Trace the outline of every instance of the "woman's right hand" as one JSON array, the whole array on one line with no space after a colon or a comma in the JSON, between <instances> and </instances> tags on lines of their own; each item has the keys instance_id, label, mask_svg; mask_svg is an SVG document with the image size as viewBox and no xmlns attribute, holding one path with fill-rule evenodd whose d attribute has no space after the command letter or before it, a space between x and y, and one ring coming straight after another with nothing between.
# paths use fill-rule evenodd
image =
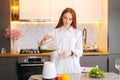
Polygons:
<instances>
[{"instance_id":1,"label":"woman's right hand","mask_svg":"<svg viewBox=\"0 0 120 80\"><path fill-rule=\"evenodd\" d=\"M43 38L44 42L50 39L51 37L52 39L52 35L47 34L47 36L46 34Z\"/></svg>"},{"instance_id":2,"label":"woman's right hand","mask_svg":"<svg viewBox=\"0 0 120 80\"><path fill-rule=\"evenodd\" d=\"M45 42L51 38L53 38L51 37L53 36L48 34L44 36L39 45L41 46L41 45L45 43L43 42Z\"/></svg>"}]
</instances>

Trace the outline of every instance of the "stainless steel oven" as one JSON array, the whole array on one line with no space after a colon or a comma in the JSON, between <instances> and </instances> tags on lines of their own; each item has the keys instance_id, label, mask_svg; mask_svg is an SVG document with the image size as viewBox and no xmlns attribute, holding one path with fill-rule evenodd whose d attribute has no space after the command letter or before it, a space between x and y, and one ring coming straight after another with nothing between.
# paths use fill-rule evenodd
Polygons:
<instances>
[{"instance_id":1,"label":"stainless steel oven","mask_svg":"<svg viewBox=\"0 0 120 80\"><path fill-rule=\"evenodd\" d=\"M28 79L31 75L38 74L42 74L43 64L44 62L41 57L32 56L30 57L20 57L18 58L17 69L18 76L18 80L28 80Z\"/></svg>"}]
</instances>

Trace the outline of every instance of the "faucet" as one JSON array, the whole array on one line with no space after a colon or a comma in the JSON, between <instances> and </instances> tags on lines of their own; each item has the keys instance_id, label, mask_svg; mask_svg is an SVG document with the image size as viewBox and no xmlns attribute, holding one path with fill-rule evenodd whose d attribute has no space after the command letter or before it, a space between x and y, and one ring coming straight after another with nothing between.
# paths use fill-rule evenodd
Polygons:
<instances>
[{"instance_id":1,"label":"faucet","mask_svg":"<svg viewBox=\"0 0 120 80\"><path fill-rule=\"evenodd\" d=\"M83 30L83 35L82 33L83 37L83 48L86 49L87 48L86 44L87 44L86 40L87 42L87 31L85 27Z\"/></svg>"},{"instance_id":2,"label":"faucet","mask_svg":"<svg viewBox=\"0 0 120 80\"><path fill-rule=\"evenodd\" d=\"M87 31L84 27L83 32L83 39L85 45L87 42L86 43L87 39Z\"/></svg>"}]
</instances>

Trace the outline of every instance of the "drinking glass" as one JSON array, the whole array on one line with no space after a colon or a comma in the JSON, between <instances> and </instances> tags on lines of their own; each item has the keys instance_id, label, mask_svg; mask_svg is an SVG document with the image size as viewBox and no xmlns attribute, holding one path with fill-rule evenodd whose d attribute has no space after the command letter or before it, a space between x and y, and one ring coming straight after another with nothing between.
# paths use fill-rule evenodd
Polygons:
<instances>
[{"instance_id":1,"label":"drinking glass","mask_svg":"<svg viewBox=\"0 0 120 80\"><path fill-rule=\"evenodd\" d=\"M120 58L117 58L115 61L115 68L118 69L120 75Z\"/></svg>"},{"instance_id":2,"label":"drinking glass","mask_svg":"<svg viewBox=\"0 0 120 80\"><path fill-rule=\"evenodd\" d=\"M1 48L1 54L6 53L6 48Z\"/></svg>"}]
</instances>

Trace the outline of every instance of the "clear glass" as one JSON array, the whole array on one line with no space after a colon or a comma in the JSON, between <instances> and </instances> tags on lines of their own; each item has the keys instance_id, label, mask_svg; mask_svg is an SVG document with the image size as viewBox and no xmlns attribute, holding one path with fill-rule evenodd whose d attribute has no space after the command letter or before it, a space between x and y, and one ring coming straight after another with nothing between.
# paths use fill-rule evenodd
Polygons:
<instances>
[{"instance_id":1,"label":"clear glass","mask_svg":"<svg viewBox=\"0 0 120 80\"><path fill-rule=\"evenodd\" d=\"M1 54L6 53L6 48L1 48Z\"/></svg>"},{"instance_id":2,"label":"clear glass","mask_svg":"<svg viewBox=\"0 0 120 80\"><path fill-rule=\"evenodd\" d=\"M115 61L115 68L118 69L120 75L120 58L117 58Z\"/></svg>"},{"instance_id":3,"label":"clear glass","mask_svg":"<svg viewBox=\"0 0 120 80\"><path fill-rule=\"evenodd\" d=\"M116 58L115 63L115 67L119 72L119 76L120 74L120 58ZM120 75L119 77L115 80L120 80Z\"/></svg>"}]
</instances>

